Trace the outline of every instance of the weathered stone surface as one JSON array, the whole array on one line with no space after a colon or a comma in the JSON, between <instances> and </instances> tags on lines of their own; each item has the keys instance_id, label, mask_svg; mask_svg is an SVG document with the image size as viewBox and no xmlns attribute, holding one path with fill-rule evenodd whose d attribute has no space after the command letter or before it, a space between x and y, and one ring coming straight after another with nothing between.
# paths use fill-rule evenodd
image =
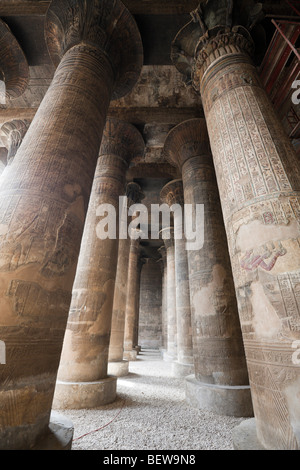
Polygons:
<instances>
[{"instance_id":1,"label":"weathered stone surface","mask_svg":"<svg viewBox=\"0 0 300 470\"><path fill-rule=\"evenodd\" d=\"M25 136L31 122L24 120L14 120L9 122L8 122L1 126L1 130L4 135L2 138L2 142L3 142L8 151L7 156L7 164L10 164L12 160L15 156Z\"/></svg>"},{"instance_id":2,"label":"weathered stone surface","mask_svg":"<svg viewBox=\"0 0 300 470\"><path fill-rule=\"evenodd\" d=\"M171 208L173 205L178 204L181 208L181 213L175 210L173 215L174 225L174 245L175 267L176 297L177 338L177 362L182 365L186 366L188 373L192 372L194 364L193 357L192 330L191 318L190 299L188 261L186 247L186 242L183 228L184 212L184 202L183 185L182 180L174 180L165 185L160 194L161 200ZM173 372L182 375L184 367L179 367Z\"/></svg>"},{"instance_id":3,"label":"weathered stone surface","mask_svg":"<svg viewBox=\"0 0 300 470\"><path fill-rule=\"evenodd\" d=\"M166 249L167 265L167 350L164 355L164 360L171 362L177 360L177 326L176 303L176 288L175 265L174 227L170 227L162 229L161 234Z\"/></svg>"},{"instance_id":4,"label":"weathered stone surface","mask_svg":"<svg viewBox=\"0 0 300 470\"><path fill-rule=\"evenodd\" d=\"M161 270L155 259L147 258L142 268L141 275L140 298L139 325L139 331L138 342L143 349L159 349L162 345L162 293L161 285L162 286Z\"/></svg>"},{"instance_id":5,"label":"weathered stone surface","mask_svg":"<svg viewBox=\"0 0 300 470\"><path fill-rule=\"evenodd\" d=\"M32 447L40 436L48 427L57 373L66 325L85 219L107 111L114 88L115 72L101 48L75 43L64 54L57 68L51 85L12 163L6 170L6 178L1 181L0 194L1 229L0 236L0 306L1 314L0 337L6 343L7 363L0 371L1 380L0 443L2 448L13 445L15 449ZM72 10L68 10L70 24L73 20ZM58 3L67 10L68 1ZM57 45L61 37L57 36Z\"/></svg>"},{"instance_id":6,"label":"weathered stone surface","mask_svg":"<svg viewBox=\"0 0 300 470\"><path fill-rule=\"evenodd\" d=\"M299 201L300 175L297 157L259 80L256 69L250 56L253 51L253 41L247 29L248 12L244 2L234 2L235 7L241 10L226 30L224 23L219 24L219 35L215 35L210 25L206 25L210 32L204 37L200 34L194 36L199 46L193 51L194 85L201 92L221 199L239 308L257 428L258 439L264 447L272 449L300 449L300 405L299 396L300 370L294 355L300 336L298 289L300 272L299 263ZM182 30L181 39L186 35ZM177 44L181 42L178 35Z\"/></svg>"},{"instance_id":7,"label":"weathered stone surface","mask_svg":"<svg viewBox=\"0 0 300 470\"><path fill-rule=\"evenodd\" d=\"M159 254L161 255L161 259L158 262L160 266L162 273L162 289L161 287L162 293L162 342L161 351L163 355L166 352L167 348L168 336L167 332L168 326L168 322L167 299L167 256L166 249L163 244L158 250Z\"/></svg>"},{"instance_id":8,"label":"weathered stone surface","mask_svg":"<svg viewBox=\"0 0 300 470\"><path fill-rule=\"evenodd\" d=\"M137 356L136 343L136 327L138 323L140 290L140 281L141 269L143 264L140 258L141 249L140 244L140 238L135 239L133 235L131 235L131 239L129 259L127 289L126 302L125 321L124 344L124 359L135 360Z\"/></svg>"},{"instance_id":9,"label":"weathered stone surface","mask_svg":"<svg viewBox=\"0 0 300 470\"><path fill-rule=\"evenodd\" d=\"M228 251L226 236L212 158L209 149L209 141L205 121L201 119L187 121L173 128L166 141L164 151L167 158L181 167L185 204L204 204L204 244L202 248L188 251L189 280L193 331L193 350L196 379L201 383L216 385L216 392L218 386L248 386L248 377L245 356Z\"/></svg>"},{"instance_id":10,"label":"weathered stone surface","mask_svg":"<svg viewBox=\"0 0 300 470\"><path fill-rule=\"evenodd\" d=\"M112 99L121 98L130 92L138 79L140 75L143 62L143 49L140 34L134 19L121 1L110 2L101 0L91 0L87 3L83 0L70 1L52 0L51 5L47 13L45 26L48 49L54 65L58 65L63 55L74 46L81 43L83 48L88 48L90 55L97 56L99 48L107 58L114 72Z\"/></svg>"}]
</instances>

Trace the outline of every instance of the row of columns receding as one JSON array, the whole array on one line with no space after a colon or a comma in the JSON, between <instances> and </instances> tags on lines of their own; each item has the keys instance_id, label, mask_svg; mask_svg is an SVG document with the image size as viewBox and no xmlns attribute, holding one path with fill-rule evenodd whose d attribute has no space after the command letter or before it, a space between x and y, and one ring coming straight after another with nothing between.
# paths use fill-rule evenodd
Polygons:
<instances>
[{"instance_id":1,"label":"row of columns receding","mask_svg":"<svg viewBox=\"0 0 300 470\"><path fill-rule=\"evenodd\" d=\"M50 54L57 68L51 85L21 144L11 139L9 163L0 178L0 307L1 311L0 340L6 345L6 364L1 366L0 447L4 449L33 448L49 428L53 403L58 407L89 407L109 402L116 394L116 378L108 374L108 364L122 368L136 356L138 299L140 270L139 241L100 240L96 235L97 206L109 203L118 210L119 196L125 194L126 172L132 159L143 154L143 140L133 125L106 116L110 102L128 93L137 81L143 62L142 44L135 21L121 2L95 1L93 16L80 0L71 17L65 1L53 0L46 16L46 38ZM163 288L163 318L167 318L167 339L165 359L173 361L174 374L195 373L186 380L187 399L194 406L208 408L219 413L249 417L254 410L255 421L250 424L260 446L269 449L300 449L300 372L295 350L300 341L300 310L298 293L300 281L299 210L299 161L260 82L252 57L254 43L250 33L255 26L240 15L229 15L224 26L211 24L213 2L209 1L198 9L191 22L179 32L172 45L172 61L201 95L205 117L184 122L173 128L166 139L164 155L181 172L182 180L173 181L163 188L160 198L167 203L204 204L204 246L197 251L185 251L184 241L171 238L165 241ZM2 131L20 136L22 127L16 122ZM142 196L136 185L132 190L134 203ZM9 81L18 90L15 79ZM178 222L174 216L174 234Z\"/></svg>"}]
</instances>

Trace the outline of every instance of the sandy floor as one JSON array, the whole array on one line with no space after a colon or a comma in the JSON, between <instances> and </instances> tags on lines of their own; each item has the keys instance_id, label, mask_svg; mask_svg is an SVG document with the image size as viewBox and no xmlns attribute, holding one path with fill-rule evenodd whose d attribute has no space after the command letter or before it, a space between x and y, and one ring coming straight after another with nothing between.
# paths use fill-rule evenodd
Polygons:
<instances>
[{"instance_id":1,"label":"sandy floor","mask_svg":"<svg viewBox=\"0 0 300 470\"><path fill-rule=\"evenodd\" d=\"M136 362L131 362L128 376L118 379L117 392L118 396L115 402L100 409L90 410L69 410L62 413L73 422L75 428L73 446L73 450L232 450L232 429L244 419L218 416L211 413L194 409L185 403L184 380L171 377L170 364L162 361L159 352L152 351L142 351Z\"/></svg>"}]
</instances>

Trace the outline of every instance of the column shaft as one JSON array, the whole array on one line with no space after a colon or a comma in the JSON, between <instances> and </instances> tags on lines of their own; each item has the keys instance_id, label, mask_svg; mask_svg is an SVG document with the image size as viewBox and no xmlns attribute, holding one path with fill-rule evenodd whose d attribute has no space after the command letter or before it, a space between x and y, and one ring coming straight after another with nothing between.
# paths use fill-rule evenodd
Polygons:
<instances>
[{"instance_id":1,"label":"column shaft","mask_svg":"<svg viewBox=\"0 0 300 470\"><path fill-rule=\"evenodd\" d=\"M167 351L164 356L164 360L171 362L177 360L177 327L176 304L176 289L175 266L175 258L174 235L172 229L170 233L170 238L164 239L166 249L167 267Z\"/></svg>"},{"instance_id":2,"label":"column shaft","mask_svg":"<svg viewBox=\"0 0 300 470\"><path fill-rule=\"evenodd\" d=\"M0 373L2 386L0 394L2 403L0 440L3 447L30 447L48 425L54 389L70 302L72 289L87 207L113 81L112 70L104 54L93 54L89 48L78 46L71 49L66 53L56 71L53 81L11 166L6 169L6 178L2 180L0 189L1 235L0 263L1 295L0 304L1 314L0 339L6 343L7 363Z\"/></svg>"},{"instance_id":3,"label":"column shaft","mask_svg":"<svg viewBox=\"0 0 300 470\"><path fill-rule=\"evenodd\" d=\"M184 231L184 201L182 180L173 180L163 187L160 195L161 199L168 204L170 208L178 206L181 210L176 210L173 212L174 234L174 250L175 272L176 315L177 345L177 359L172 365L173 374L176 376L186 376L194 372L193 346L192 337L191 311L190 304L190 295L188 261Z\"/></svg>"},{"instance_id":4,"label":"column shaft","mask_svg":"<svg viewBox=\"0 0 300 470\"><path fill-rule=\"evenodd\" d=\"M137 145L143 140L138 131L128 123L116 119L109 118L106 123L93 185L73 290L70 312L65 336L55 395L54 406L62 408L91 408L109 403L115 399L116 393L116 377L107 377L109 343L111 331L112 312L118 255L118 233L119 197L124 194L126 181L126 172L130 160L135 153L143 150L143 146ZM104 234L100 234L100 222L99 215L104 216L108 211L110 215L106 223L110 224Z\"/></svg>"},{"instance_id":5,"label":"column shaft","mask_svg":"<svg viewBox=\"0 0 300 470\"><path fill-rule=\"evenodd\" d=\"M300 337L300 305L298 291L300 276L300 246L299 209L300 171L297 156L260 81L252 58L255 50L260 52L260 43L255 44L261 18L261 7L257 6L250 11L251 1L230 2L230 13L218 2L208 1L202 8L198 7L199 22L190 23L183 28L173 43L174 60L185 74L190 74L194 86L201 94L209 134L220 194L231 260L249 373L259 445L268 449L300 449L300 403L299 399L300 369L296 358ZM186 58L182 69L180 45L187 44L187 37L191 39L187 56L194 57L188 66Z\"/></svg>"},{"instance_id":6,"label":"column shaft","mask_svg":"<svg viewBox=\"0 0 300 470\"><path fill-rule=\"evenodd\" d=\"M190 293L190 302L192 317L195 378L189 376L186 380L186 395L188 402L195 406L211 410L220 414L238 416L252 416L252 407L245 356L226 237L217 184L210 150L206 126L204 119L194 119L184 122L172 129L165 142L165 153L168 159L181 168L184 193L184 204L192 206L194 215L198 204L204 206L204 221L193 221L195 228L204 231L204 243L202 247L188 250L188 258Z\"/></svg>"},{"instance_id":7,"label":"column shaft","mask_svg":"<svg viewBox=\"0 0 300 470\"><path fill-rule=\"evenodd\" d=\"M138 267L138 259L140 255L140 240L132 238L131 242L129 258L128 279L126 303L125 325L124 344L124 358L130 360L136 360L137 352L135 349L135 336L136 318L138 314L137 309L138 304L137 299L139 296L139 281L140 273Z\"/></svg>"},{"instance_id":8,"label":"column shaft","mask_svg":"<svg viewBox=\"0 0 300 470\"><path fill-rule=\"evenodd\" d=\"M162 343L161 352L163 356L167 350L167 341L168 343L167 334L167 323L168 325L167 318L167 269L166 250L164 246L163 246L158 250L162 256L159 261L160 263L162 274L162 330Z\"/></svg>"},{"instance_id":9,"label":"column shaft","mask_svg":"<svg viewBox=\"0 0 300 470\"><path fill-rule=\"evenodd\" d=\"M293 360L295 349L294 342L299 340L300 322L300 305L297 293L297 284L300 280L299 216L300 198L300 176L297 156L285 133L265 92L261 87L256 70L247 57L237 54L219 61L218 73L214 76L214 84L209 82L209 75L205 76L207 84L202 84L202 94L205 99L205 109L221 196L223 210L231 256L245 346L259 440L268 448L285 449L300 448L300 435L293 423L300 422L300 408L296 390L300 388L300 373L299 366ZM223 83L224 93L211 106L212 86ZM229 86L229 80L235 81L235 86Z\"/></svg>"},{"instance_id":10,"label":"column shaft","mask_svg":"<svg viewBox=\"0 0 300 470\"><path fill-rule=\"evenodd\" d=\"M119 239L118 261L116 279L113 304L112 323L110 339L109 354L108 372L113 375L120 376L128 375L128 361L123 359L124 351L125 318L126 310L127 291L128 281L129 257L131 241L128 235L128 226L133 217L128 217L128 211L130 206L140 201L143 197L140 186L133 182L127 184L127 191L122 214L122 226L126 231L127 239Z\"/></svg>"}]
</instances>

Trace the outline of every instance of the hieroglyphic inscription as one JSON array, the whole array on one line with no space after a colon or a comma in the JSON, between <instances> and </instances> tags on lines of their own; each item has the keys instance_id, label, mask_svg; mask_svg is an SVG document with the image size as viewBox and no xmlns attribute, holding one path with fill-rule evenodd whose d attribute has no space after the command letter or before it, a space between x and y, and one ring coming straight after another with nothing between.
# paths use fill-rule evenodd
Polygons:
<instances>
[{"instance_id":1,"label":"hieroglyphic inscription","mask_svg":"<svg viewBox=\"0 0 300 470\"><path fill-rule=\"evenodd\" d=\"M259 267L267 271L271 271L277 261L278 257L286 255L286 249L282 247L282 243L281 245L280 241L277 248L274 243L270 243L271 247L269 246L263 246L264 250L263 254L258 251L251 250L247 251L245 255L241 258L241 267L246 270L251 271Z\"/></svg>"},{"instance_id":2,"label":"hieroglyphic inscription","mask_svg":"<svg viewBox=\"0 0 300 470\"><path fill-rule=\"evenodd\" d=\"M11 282L9 289L8 295L12 300L14 306L14 310L17 315L22 318L29 317L35 322L36 327L41 320L45 327L45 322L52 324L55 319L56 327L58 327L58 322L62 322L62 328L65 324L65 319L68 313L71 297L70 293L62 290L58 290L51 292L44 289L36 283L19 280L15 280Z\"/></svg>"}]
</instances>

